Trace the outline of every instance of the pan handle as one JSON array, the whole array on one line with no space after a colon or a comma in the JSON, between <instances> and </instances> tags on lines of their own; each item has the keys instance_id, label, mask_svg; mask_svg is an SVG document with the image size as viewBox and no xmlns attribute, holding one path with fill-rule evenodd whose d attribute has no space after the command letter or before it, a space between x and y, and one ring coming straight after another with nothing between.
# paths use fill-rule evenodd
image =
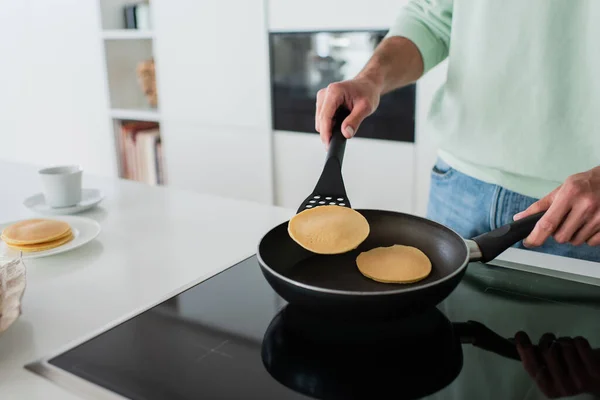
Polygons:
<instances>
[{"instance_id":1,"label":"pan handle","mask_svg":"<svg viewBox=\"0 0 600 400\"><path fill-rule=\"evenodd\" d=\"M512 341L501 336L484 325L476 321L467 321L469 322L453 323L453 327L457 335L460 339L461 343L468 343L479 348L486 350L507 358L519 361L521 360L515 345Z\"/></svg>"},{"instance_id":2,"label":"pan handle","mask_svg":"<svg viewBox=\"0 0 600 400\"><path fill-rule=\"evenodd\" d=\"M536 224L546 212L544 211L505 225L494 230L475 237L471 240L477 244L479 252L471 251L470 256L470 261L476 261L489 262L510 247L521 240L525 239L533 230Z\"/></svg>"}]
</instances>

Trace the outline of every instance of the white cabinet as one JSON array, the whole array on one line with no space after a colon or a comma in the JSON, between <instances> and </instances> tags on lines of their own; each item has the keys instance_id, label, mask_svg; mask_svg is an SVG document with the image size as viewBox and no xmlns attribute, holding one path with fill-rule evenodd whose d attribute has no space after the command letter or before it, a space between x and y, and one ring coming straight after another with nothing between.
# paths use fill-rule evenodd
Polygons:
<instances>
[{"instance_id":1,"label":"white cabinet","mask_svg":"<svg viewBox=\"0 0 600 400\"><path fill-rule=\"evenodd\" d=\"M165 118L174 118L180 120L191 120L210 125L260 128L269 126L269 66L267 33L263 0L152 0L155 29L155 47L157 68L160 72L159 93L161 100L161 112Z\"/></svg>"},{"instance_id":2,"label":"white cabinet","mask_svg":"<svg viewBox=\"0 0 600 400\"><path fill-rule=\"evenodd\" d=\"M244 128L217 127L164 118L160 125L163 136L166 166L166 173L169 178L169 187L264 203L272 203L272 189L270 143L270 131Z\"/></svg>"},{"instance_id":3,"label":"white cabinet","mask_svg":"<svg viewBox=\"0 0 600 400\"><path fill-rule=\"evenodd\" d=\"M157 82L161 113L161 131L164 149L166 172L171 186L203 192L268 203L272 202L272 191L270 163L271 152L269 65L267 31L264 0L152 0L155 32L154 46L156 67L159 72Z\"/></svg>"},{"instance_id":4,"label":"white cabinet","mask_svg":"<svg viewBox=\"0 0 600 400\"><path fill-rule=\"evenodd\" d=\"M357 138L353 138L347 142L343 168L343 175L348 196L354 208L365 208L384 209L405 212L412 212L414 191L414 145L409 143ZM274 164L276 195L276 204L296 209L300 204L312 191L321 173L326 154L324 147L316 134L306 134L287 132L274 132Z\"/></svg>"}]
</instances>

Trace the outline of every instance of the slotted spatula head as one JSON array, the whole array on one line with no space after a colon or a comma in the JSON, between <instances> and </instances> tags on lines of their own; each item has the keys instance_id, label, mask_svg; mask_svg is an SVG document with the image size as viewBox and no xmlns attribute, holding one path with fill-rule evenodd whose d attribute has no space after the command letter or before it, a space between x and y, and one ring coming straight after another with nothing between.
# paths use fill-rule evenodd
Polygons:
<instances>
[{"instance_id":1,"label":"slotted spatula head","mask_svg":"<svg viewBox=\"0 0 600 400\"><path fill-rule=\"evenodd\" d=\"M341 170L346 144L346 140L341 131L341 125L344 120L350 113L344 107L340 107L337 111L334 117L332 134L326 159L322 173L312 193L303 201L296 213L312 208L324 205L335 205L347 207L352 207L347 196Z\"/></svg>"}]
</instances>

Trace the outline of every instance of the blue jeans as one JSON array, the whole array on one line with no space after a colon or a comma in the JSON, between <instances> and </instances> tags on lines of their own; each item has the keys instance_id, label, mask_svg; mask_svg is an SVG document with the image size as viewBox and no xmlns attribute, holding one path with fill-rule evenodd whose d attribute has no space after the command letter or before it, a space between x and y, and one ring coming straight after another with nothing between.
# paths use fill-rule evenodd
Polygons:
<instances>
[{"instance_id":1,"label":"blue jeans","mask_svg":"<svg viewBox=\"0 0 600 400\"><path fill-rule=\"evenodd\" d=\"M428 207L428 218L451 228L464 238L470 238L497 228L512 221L513 215L524 210L537 200L476 179L457 171L439 158L431 173L431 184ZM578 246L557 243L553 238L549 238L543 245L529 250L592 261L600 262L600 247L594 247L586 245ZM522 241L513 246L524 249Z\"/></svg>"}]
</instances>

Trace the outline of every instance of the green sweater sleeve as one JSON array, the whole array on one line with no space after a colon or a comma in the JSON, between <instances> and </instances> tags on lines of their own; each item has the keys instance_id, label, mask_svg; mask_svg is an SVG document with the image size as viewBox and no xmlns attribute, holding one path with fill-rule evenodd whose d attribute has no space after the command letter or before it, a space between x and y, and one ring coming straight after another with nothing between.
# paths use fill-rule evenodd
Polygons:
<instances>
[{"instance_id":1,"label":"green sweater sleeve","mask_svg":"<svg viewBox=\"0 0 600 400\"><path fill-rule=\"evenodd\" d=\"M453 5L453 0L411 0L401 11L385 37L400 36L405 37L415 43L420 52L423 59L425 73L445 59L448 55L450 40Z\"/></svg>"}]
</instances>

